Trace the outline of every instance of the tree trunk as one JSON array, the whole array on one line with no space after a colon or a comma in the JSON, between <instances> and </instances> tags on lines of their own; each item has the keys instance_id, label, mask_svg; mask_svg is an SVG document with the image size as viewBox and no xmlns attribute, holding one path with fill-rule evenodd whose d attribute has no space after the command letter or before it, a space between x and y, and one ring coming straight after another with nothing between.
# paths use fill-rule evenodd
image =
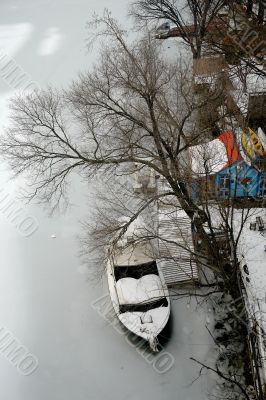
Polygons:
<instances>
[{"instance_id":1,"label":"tree trunk","mask_svg":"<svg viewBox=\"0 0 266 400\"><path fill-rule=\"evenodd\" d=\"M248 0L247 3L247 14L250 15L251 15L253 7L253 0Z\"/></svg>"},{"instance_id":2,"label":"tree trunk","mask_svg":"<svg viewBox=\"0 0 266 400\"><path fill-rule=\"evenodd\" d=\"M264 2L265 1L261 0L259 2L258 18L258 22L261 24L263 23L264 19L265 7Z\"/></svg>"}]
</instances>

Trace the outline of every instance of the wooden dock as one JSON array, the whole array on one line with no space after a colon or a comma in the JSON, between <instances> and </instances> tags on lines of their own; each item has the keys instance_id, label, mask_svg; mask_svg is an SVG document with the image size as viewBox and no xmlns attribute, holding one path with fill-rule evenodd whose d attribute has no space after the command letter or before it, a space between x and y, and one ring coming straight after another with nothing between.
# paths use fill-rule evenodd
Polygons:
<instances>
[{"instance_id":1,"label":"wooden dock","mask_svg":"<svg viewBox=\"0 0 266 400\"><path fill-rule=\"evenodd\" d=\"M183 210L176 205L176 200L168 202L160 201L158 203L158 240L159 258L158 263L162 269L167 285L171 286L188 284L192 284L198 281L198 269L195 261L191 227L191 222ZM161 191L166 190L160 186Z\"/></svg>"}]
</instances>

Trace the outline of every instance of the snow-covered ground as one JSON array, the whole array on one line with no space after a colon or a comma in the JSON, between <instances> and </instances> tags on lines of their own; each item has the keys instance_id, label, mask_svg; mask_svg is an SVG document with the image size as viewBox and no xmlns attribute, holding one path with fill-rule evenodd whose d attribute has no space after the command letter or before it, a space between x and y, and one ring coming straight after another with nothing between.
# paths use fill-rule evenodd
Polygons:
<instances>
[{"instance_id":1,"label":"snow-covered ground","mask_svg":"<svg viewBox=\"0 0 266 400\"><path fill-rule=\"evenodd\" d=\"M262 375L264 383L266 382L266 348L265 344L266 320L266 213L265 209L254 209L248 221L244 226L240 240L238 252L240 264L242 269L242 275L243 283L245 287L247 296L246 301L250 319L251 321L251 326L258 324L257 329L259 339L259 346L262 365ZM259 218L261 218L262 223L264 223L264 230L259 230ZM241 224L240 217L236 215L236 224ZM254 223L253 227L257 230L250 229Z\"/></svg>"},{"instance_id":2,"label":"snow-covered ground","mask_svg":"<svg viewBox=\"0 0 266 400\"><path fill-rule=\"evenodd\" d=\"M248 220L244 225L239 244L238 253L241 263L248 266L243 271L243 280L250 293L250 300L254 302L254 303L259 302L261 306L262 317L266 325L266 246L266 213L265 209L258 208L260 209L252 209L250 213L251 214ZM250 229L250 225L256 222L256 218L260 218L264 223L264 231L258 229L259 225L256 226L256 230ZM239 226L241 217L239 212L235 216L236 222Z\"/></svg>"},{"instance_id":3,"label":"snow-covered ground","mask_svg":"<svg viewBox=\"0 0 266 400\"><path fill-rule=\"evenodd\" d=\"M6 355L0 329L0 374L1 378L0 399L11 400L107 400L141 400L147 399L204 400L211 389L211 384L206 376L190 385L200 369L188 359L192 356L207 363L212 359L213 343L205 327L207 310L196 306L196 301L184 299L172 303L172 322L168 340L164 345L164 350L173 356L174 363L167 372L161 373L160 360L146 359L108 322L95 306L97 300L107 292L106 283L90 279L91 275L78 257L78 244L76 236L80 233L79 221L88 217L93 200L93 190L80 182L77 176L73 176L71 195L72 206L65 214L49 217L47 211L35 204L26 204L18 198L19 186L27 185L22 179L10 182L10 175L6 167L1 164L0 169L1 190L0 195L1 262L0 275L0 328L4 327L38 359L38 368L29 376L23 376ZM0 67L0 114L1 126L8 123L7 102L16 90L3 68L3 57L7 57L19 71L24 71L30 79L40 87L50 83L59 86L68 84L78 71L89 67L95 58L97 48L87 55L85 44L86 34L85 23L93 11L101 12L106 7L111 8L115 17L125 18L127 2L102 0L95 2L84 0L2 0L0 7L0 48L1 52ZM36 231L27 236L20 225L18 229L5 209L5 198L12 200L17 208L22 208L25 216L30 216L36 222ZM102 268L91 261L91 266L96 270Z\"/></svg>"}]
</instances>

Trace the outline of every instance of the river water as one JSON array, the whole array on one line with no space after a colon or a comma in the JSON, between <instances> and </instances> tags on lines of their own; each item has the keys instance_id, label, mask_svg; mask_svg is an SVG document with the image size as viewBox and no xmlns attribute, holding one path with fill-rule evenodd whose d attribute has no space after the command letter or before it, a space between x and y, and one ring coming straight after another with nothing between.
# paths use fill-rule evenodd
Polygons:
<instances>
[{"instance_id":1,"label":"river water","mask_svg":"<svg viewBox=\"0 0 266 400\"><path fill-rule=\"evenodd\" d=\"M203 307L196 307L194 301L186 299L172 302L172 322L167 334L169 338L164 344L161 356L144 355L142 351L136 349L125 333L121 333L112 320L108 322L103 304L105 299L96 301L107 293L106 280L96 278L78 256L79 244L77 237L80 232L80 221L90 218L90 213L93 206L93 187L80 182L77 176L73 175L70 197L73 205L67 212L50 217L47 209L35 204L27 204L18 198L20 188L28 184L22 180L10 181L10 173L5 165L0 166L0 212L1 245L0 260L0 399L7 400L138 400L150 399L205 400L212 385L211 379L205 377L190 385L200 369L189 359L190 355L204 362L212 360L212 341L205 328L207 310ZM120 0L115 1L103 0L94 3L90 0L2 0L0 6L0 51L11 59L42 87L49 83L59 86L69 83L76 73L90 65L98 49L87 55L85 44L86 34L85 23L92 11L102 12L105 7L109 7L115 16L125 21L127 2ZM2 335L5 330L36 363L28 375L26 366L16 364L3 346ZM17 208L22 208L25 218L32 218L35 224L34 232L27 234L23 225L17 226L4 207L4 198L14 202ZM6 77L0 79L0 109L1 125L8 124L7 101L16 92ZM90 262L94 271L102 268Z\"/></svg>"}]
</instances>

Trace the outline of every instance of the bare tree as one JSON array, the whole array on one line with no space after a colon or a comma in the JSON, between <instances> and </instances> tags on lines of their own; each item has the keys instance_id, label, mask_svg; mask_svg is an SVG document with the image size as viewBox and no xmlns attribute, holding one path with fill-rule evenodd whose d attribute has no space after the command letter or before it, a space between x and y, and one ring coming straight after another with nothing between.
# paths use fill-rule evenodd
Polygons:
<instances>
[{"instance_id":1,"label":"bare tree","mask_svg":"<svg viewBox=\"0 0 266 400\"><path fill-rule=\"evenodd\" d=\"M164 190L160 190L161 177L158 176L156 187L151 194L134 192L134 180L132 176L137 173L135 168L127 171L123 170L117 179L109 173L106 178L106 182L100 192L98 206L96 212L94 225L85 223L87 229L94 234L86 235L85 246L85 252L93 247L100 250L101 255L106 256L102 249L107 247L109 243L114 243L121 239L132 223L141 217L145 217L145 228L129 241L131 246L132 242L147 241L153 241L154 258L166 259L184 274L187 274L187 280L196 288L201 286L215 288L212 290L229 292L233 298L240 298L238 247L243 228L253 213L248 204L238 210L237 205L240 200L236 198L220 199L212 194L215 188L209 187L211 170L207 162L209 158L213 163L217 163L217 153L215 148L213 152L204 151L204 179L191 176L193 173L189 154L183 162L184 170L183 181L188 190L193 202L205 212L206 220L199 230L193 219L185 219L182 213L183 208L164 177ZM192 265L195 261L201 277L194 280L191 270L187 273L185 266L188 259ZM165 236L160 229L160 219L166 219L170 234ZM197 196L190 192L195 181L199 187ZM193 245L191 245L191 226L193 233ZM206 234L202 238L201 229ZM172 224L176 228L171 230ZM206 144L201 146L206 149ZM234 223L237 218L238 224Z\"/></svg>"},{"instance_id":2,"label":"bare tree","mask_svg":"<svg viewBox=\"0 0 266 400\"><path fill-rule=\"evenodd\" d=\"M200 58L202 54L202 49L208 29L213 23L216 18L218 12L225 6L227 2L223 0L207 1L197 1L191 0L182 2L165 0L158 1L154 0L141 0L133 3L132 14L139 20L154 21L167 20L172 22L180 30L180 35L189 46L195 59Z\"/></svg>"},{"instance_id":3,"label":"bare tree","mask_svg":"<svg viewBox=\"0 0 266 400\"><path fill-rule=\"evenodd\" d=\"M238 256L237 251L239 238L242 232L243 227L252 213L251 209L236 209L233 201L223 204L213 202L204 190L205 197L202 196L197 200L208 216L208 221L203 225L208 233L208 243L197 245L199 237L195 235L195 248L190 247L189 236L184 228L184 220L176 219L176 214L182 211L175 196L164 190L164 196L160 195L158 182L157 190L152 193L134 193L132 174L128 177L124 175L117 180L110 176L106 178L108 183L101 190L100 201L94 224L86 223L84 250L91 258L92 240L95 248L100 250L100 256L104 256L102 248L121 239L130 227L131 221L135 221L141 216L145 223L130 233L130 241L123 244L123 249L137 245L141 242L149 242L153 244L148 249L147 256L161 260L166 257L167 262L172 262L173 268L178 268L181 273L185 274L183 254L188 258L197 260L200 280L194 278L189 273L187 279L189 286L174 288L170 288L170 295L173 300L185 297L195 297L200 307L204 301L213 309L216 321L214 332L209 334L215 337L215 344L217 351L217 359L214 364L208 365L199 361L200 365L208 370L217 373L221 380L215 396L210 398L242 399L241 393L249 396L248 390L252 388L252 378L249 365L247 361L249 356L247 339L249 329L243 300L241 295ZM168 228L171 234L166 236L158 229L162 212L167 216ZM238 227L234 226L236 214L240 223ZM176 226L175 232L170 230L172 221ZM183 278L179 283L183 284L187 281ZM104 265L104 261L97 264ZM244 398L254 399L250 396ZM219 307L221 316L218 314Z\"/></svg>"},{"instance_id":4,"label":"bare tree","mask_svg":"<svg viewBox=\"0 0 266 400\"><path fill-rule=\"evenodd\" d=\"M103 46L99 62L91 72L81 74L69 90L60 93L50 88L22 97L15 98L11 104L12 114L11 118L12 126L1 139L1 152L3 157L8 160L15 174L29 173L33 187L32 196L39 195L42 199L57 202L66 194L68 174L75 170L86 178L93 176L97 171L116 170L122 166L126 167L135 162L149 167L165 178L174 195L177 196L182 206L192 220L196 211L200 221L206 217L192 200L183 181L184 172L178 158L200 135L193 124L192 116L202 106L194 97L188 68L179 68L163 59L160 54L159 45L149 37L130 44L125 40L125 35L108 15L102 22L105 27L105 41L109 43Z\"/></svg>"},{"instance_id":5,"label":"bare tree","mask_svg":"<svg viewBox=\"0 0 266 400\"><path fill-rule=\"evenodd\" d=\"M99 61L91 71L80 75L68 90L60 93L51 88L21 97L15 98L11 104L11 128L1 137L0 146L2 157L8 161L15 174L28 174L31 184L30 198L37 197L50 202L55 208L63 198L67 200L68 179L71 172L77 172L86 180L96 176L130 174L136 162L141 168L146 167L165 180L168 188L168 196L172 195L193 224L198 236L206 245L212 254L212 259L219 260L219 249L206 233L203 223L212 224L209 210L193 199L190 188L191 167L189 161L188 148L201 140L205 140L206 130L198 130L194 116L212 100L216 105L220 92L215 91L212 98L210 93L199 98L194 96L194 87L190 68L186 65L176 65L164 59L160 51L160 44L148 35L133 42L126 39L126 34L108 14L104 18L97 20L103 27L104 42ZM128 225L154 201L167 196L162 193L149 200L143 200L130 216L130 221L123 228L122 232L126 230ZM224 275L223 269L217 265L215 269L217 273ZM213 262L209 267L215 268Z\"/></svg>"},{"instance_id":6,"label":"bare tree","mask_svg":"<svg viewBox=\"0 0 266 400\"><path fill-rule=\"evenodd\" d=\"M230 203L227 208L218 206L220 225L226 232L226 238L231 244L228 260L233 270L226 269L225 260L221 255L221 246L215 234L216 223L213 218L215 208L206 196L200 202L191 195L191 167L188 148L206 138L206 127L201 131L195 123L195 115L211 101L216 104L219 92L215 91L199 98L195 97L194 85L191 70L188 66L169 62L161 55L159 43L147 34L142 38L132 41L108 14L95 22L102 24L104 39L99 61L91 71L81 74L66 91L60 92L51 88L16 98L11 103L11 126L0 138L0 149L2 157L8 161L15 175L27 174L31 183L30 199L36 197L56 207L63 198L67 201L67 191L70 174L76 172L85 179L110 179L111 185L104 187L107 192L99 209L100 218L95 231L96 242L103 247L109 239L118 240L136 219L157 202L165 200L170 206L184 210L195 232L196 249L188 249L193 257L198 257L198 244L208 250L199 262L202 271L206 268L213 272L218 290L226 288L235 298L239 295L237 276L239 271L237 257L238 236L248 216L243 212L242 223L237 236L234 230L234 207ZM131 189L125 185L112 186L112 177L131 176L136 164L140 168L147 168L163 179L167 187L167 191L155 193L148 197L135 196ZM163 240L180 248L188 246L175 240L165 240L150 226L141 240ZM212 4L205 12L205 18L211 18L208 12L214 9ZM201 52L200 41L192 51ZM119 221L119 216L128 216L128 221ZM217 124L221 117L217 114Z\"/></svg>"},{"instance_id":7,"label":"bare tree","mask_svg":"<svg viewBox=\"0 0 266 400\"><path fill-rule=\"evenodd\" d=\"M252 2L238 1L231 1L217 0L213 1L205 0L201 1L187 0L183 2L163 0L159 1L153 0L141 0L133 2L131 14L136 17L137 21L152 21L158 24L158 21L169 21L177 27L168 35L181 37L189 47L194 59L200 59L207 50L209 54L211 53L218 53L223 54L228 61L234 64L245 63L256 72L265 76L265 71L259 68L257 64L262 64L265 53L265 21L264 17L265 5L263 1L260 1L257 13L252 12L253 8Z\"/></svg>"}]
</instances>

